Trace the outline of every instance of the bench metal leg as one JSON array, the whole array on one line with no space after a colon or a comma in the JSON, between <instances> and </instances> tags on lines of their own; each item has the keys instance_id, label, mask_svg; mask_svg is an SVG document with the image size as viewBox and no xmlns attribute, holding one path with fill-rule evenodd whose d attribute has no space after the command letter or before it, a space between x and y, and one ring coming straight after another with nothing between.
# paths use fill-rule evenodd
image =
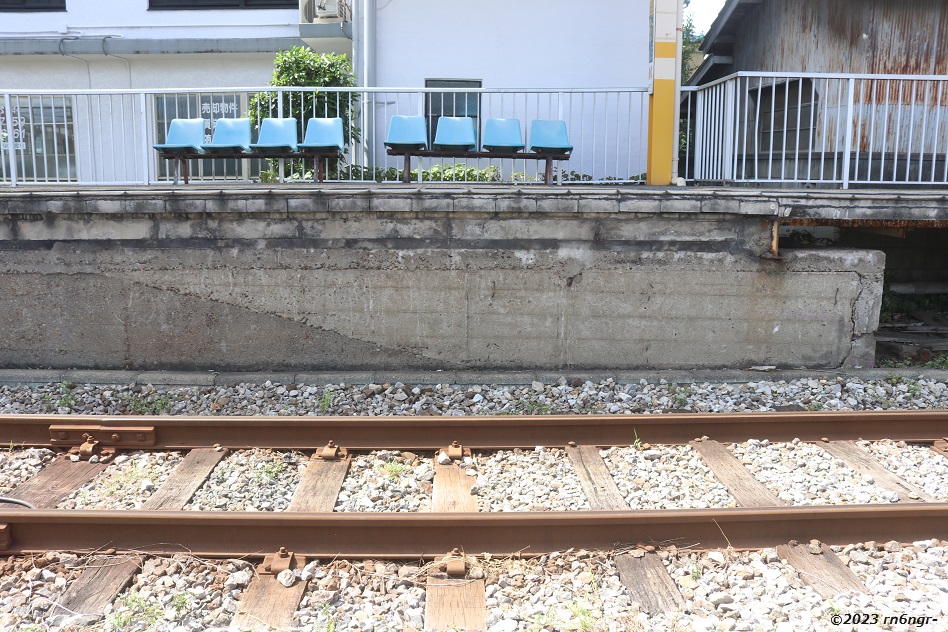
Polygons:
<instances>
[{"instance_id":1,"label":"bench metal leg","mask_svg":"<svg viewBox=\"0 0 948 632\"><path fill-rule=\"evenodd\" d=\"M548 157L545 161L545 184L550 186L552 179L552 162L553 162L552 158Z\"/></svg>"},{"instance_id":2,"label":"bench metal leg","mask_svg":"<svg viewBox=\"0 0 948 632\"><path fill-rule=\"evenodd\" d=\"M324 173L325 173L323 161L325 160L327 164L325 168L328 168L328 157L324 159L318 156L316 158L316 170L314 181L318 181L320 183L324 183Z\"/></svg>"},{"instance_id":3,"label":"bench metal leg","mask_svg":"<svg viewBox=\"0 0 948 632\"><path fill-rule=\"evenodd\" d=\"M407 184L411 184L410 165L410 155L406 153L404 156L403 181L403 183Z\"/></svg>"},{"instance_id":4,"label":"bench metal leg","mask_svg":"<svg viewBox=\"0 0 948 632\"><path fill-rule=\"evenodd\" d=\"M183 175L184 183L186 186L189 182L189 165L187 159L181 159Z\"/></svg>"},{"instance_id":5,"label":"bench metal leg","mask_svg":"<svg viewBox=\"0 0 948 632\"><path fill-rule=\"evenodd\" d=\"M179 184L180 158L174 158L171 162L173 166L173 185L176 186Z\"/></svg>"}]
</instances>

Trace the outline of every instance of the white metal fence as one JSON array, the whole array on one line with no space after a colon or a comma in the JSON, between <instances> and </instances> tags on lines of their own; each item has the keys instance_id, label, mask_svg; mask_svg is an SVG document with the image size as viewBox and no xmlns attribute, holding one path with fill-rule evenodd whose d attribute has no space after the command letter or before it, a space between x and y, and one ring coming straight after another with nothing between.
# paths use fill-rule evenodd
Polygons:
<instances>
[{"instance_id":1,"label":"white metal fence","mask_svg":"<svg viewBox=\"0 0 948 632\"><path fill-rule=\"evenodd\" d=\"M682 110L683 133L681 150L685 155L685 177L698 182L828 184L848 188L852 185L943 185L948 183L948 77L938 76L741 72L700 87L687 89L682 96L688 100Z\"/></svg>"},{"instance_id":2,"label":"white metal fence","mask_svg":"<svg viewBox=\"0 0 948 632\"><path fill-rule=\"evenodd\" d=\"M494 90L449 88L405 89L276 88L268 87L217 90L141 91L23 91L0 93L0 183L13 186L25 184L148 184L169 181L173 177L166 160L159 159L152 145L164 141L170 121L175 118L204 118L207 143L219 118L250 117L254 123L268 116L296 117L301 124L310 117L341 116L345 122L346 151L343 159L329 161L328 181L398 181L403 158L387 156L383 143L393 115L425 115L432 139L439 116L471 116L479 133L486 118L519 118L529 148L529 122L538 119L566 120L573 149L570 160L561 162L556 182L629 183L645 181L647 138L647 88L596 90ZM419 181L543 181L542 164L530 159L421 158L413 161L412 179ZM303 180L312 178L313 160L207 159L191 160L190 171L196 181Z\"/></svg>"}]
</instances>

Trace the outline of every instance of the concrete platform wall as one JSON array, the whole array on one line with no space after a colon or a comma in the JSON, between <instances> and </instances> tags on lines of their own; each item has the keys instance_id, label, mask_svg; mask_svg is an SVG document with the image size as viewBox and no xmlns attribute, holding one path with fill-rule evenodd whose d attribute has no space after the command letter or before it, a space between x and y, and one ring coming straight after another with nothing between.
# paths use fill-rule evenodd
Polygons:
<instances>
[{"instance_id":1,"label":"concrete platform wall","mask_svg":"<svg viewBox=\"0 0 948 632\"><path fill-rule=\"evenodd\" d=\"M764 260L776 207L750 195L719 198L698 195L451 190L357 191L196 191L187 192L3 193L0 201L0 367L159 370L372 370L722 368L769 364L785 367L870 366L881 298L884 256L875 250L788 250L783 261Z\"/></svg>"}]
</instances>

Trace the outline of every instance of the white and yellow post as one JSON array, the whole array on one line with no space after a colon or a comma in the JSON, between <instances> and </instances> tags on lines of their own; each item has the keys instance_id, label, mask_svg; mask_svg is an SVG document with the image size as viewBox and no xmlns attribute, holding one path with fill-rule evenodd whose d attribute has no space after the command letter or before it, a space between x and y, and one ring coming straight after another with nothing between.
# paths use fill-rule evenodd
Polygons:
<instances>
[{"instance_id":1,"label":"white and yellow post","mask_svg":"<svg viewBox=\"0 0 948 632\"><path fill-rule=\"evenodd\" d=\"M647 185L670 185L677 179L678 163L678 136L680 105L680 73L682 49L682 31L683 9L682 0L652 0L652 29L653 59L651 69L652 90L649 99L649 118L647 172Z\"/></svg>"}]
</instances>

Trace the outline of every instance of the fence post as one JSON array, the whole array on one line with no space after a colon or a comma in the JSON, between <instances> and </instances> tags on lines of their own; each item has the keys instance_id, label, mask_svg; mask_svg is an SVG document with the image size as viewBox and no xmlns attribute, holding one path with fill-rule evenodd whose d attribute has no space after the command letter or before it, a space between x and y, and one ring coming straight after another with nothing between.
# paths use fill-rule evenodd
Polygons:
<instances>
[{"instance_id":1,"label":"fence post","mask_svg":"<svg viewBox=\"0 0 948 632\"><path fill-rule=\"evenodd\" d=\"M704 163L703 165L705 138L705 124L706 120L704 116L705 110L705 90L699 89L695 91L695 120L693 140L694 141L693 150L694 157L693 176L695 181L704 179Z\"/></svg>"},{"instance_id":2,"label":"fence post","mask_svg":"<svg viewBox=\"0 0 948 632\"><path fill-rule=\"evenodd\" d=\"M16 153L13 132L12 119L13 115L9 93L4 93L4 101L7 141L7 155L9 160L10 172L11 186L17 187Z\"/></svg>"},{"instance_id":3,"label":"fence post","mask_svg":"<svg viewBox=\"0 0 948 632\"><path fill-rule=\"evenodd\" d=\"M844 143L844 152L842 166L842 189L849 189L850 177L849 175L854 132L853 125L855 78L850 77L848 80L848 94L847 113L845 121L846 127L846 135Z\"/></svg>"},{"instance_id":4,"label":"fence post","mask_svg":"<svg viewBox=\"0 0 948 632\"><path fill-rule=\"evenodd\" d=\"M563 92L557 92L557 104L558 110L557 117L559 120L563 120L563 99L564 97ZM562 185L562 172L563 170L561 164L558 164L555 181L557 185Z\"/></svg>"},{"instance_id":5,"label":"fence post","mask_svg":"<svg viewBox=\"0 0 948 632\"><path fill-rule=\"evenodd\" d=\"M140 95L140 103L141 113L140 117L142 146L142 154L143 184L150 185L149 160L151 153L148 141L148 127L147 104L146 94L143 91Z\"/></svg>"},{"instance_id":6,"label":"fence post","mask_svg":"<svg viewBox=\"0 0 948 632\"><path fill-rule=\"evenodd\" d=\"M735 79L727 81L724 85L723 121L721 139L723 147L722 172L723 179L726 183L734 180L734 160L736 160L736 144L733 133L737 128L735 99L736 99Z\"/></svg>"}]
</instances>

